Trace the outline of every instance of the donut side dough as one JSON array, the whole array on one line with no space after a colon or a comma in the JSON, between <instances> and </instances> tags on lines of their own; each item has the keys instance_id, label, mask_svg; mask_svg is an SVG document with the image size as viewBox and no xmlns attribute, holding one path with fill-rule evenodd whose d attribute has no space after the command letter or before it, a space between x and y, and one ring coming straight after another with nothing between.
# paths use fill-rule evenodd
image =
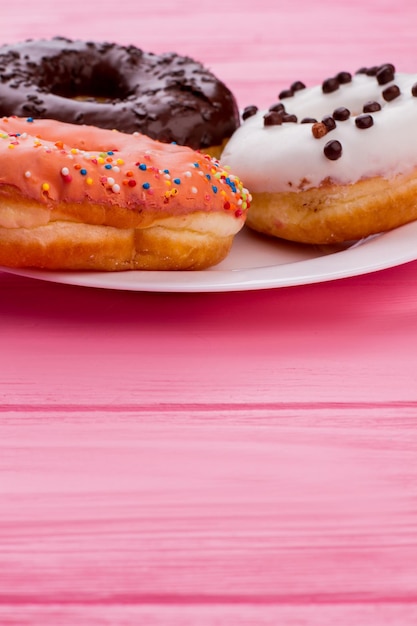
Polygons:
<instances>
[{"instance_id":1,"label":"donut side dough","mask_svg":"<svg viewBox=\"0 0 417 626\"><path fill-rule=\"evenodd\" d=\"M398 176L391 179L377 177L343 185L326 182L319 187L307 189L302 193L285 192L275 193L254 193L252 206L247 218L247 225L260 232L293 241L312 244L336 243L363 238L371 234L387 231L417 219L417 169L405 176Z\"/></svg>"}]
</instances>

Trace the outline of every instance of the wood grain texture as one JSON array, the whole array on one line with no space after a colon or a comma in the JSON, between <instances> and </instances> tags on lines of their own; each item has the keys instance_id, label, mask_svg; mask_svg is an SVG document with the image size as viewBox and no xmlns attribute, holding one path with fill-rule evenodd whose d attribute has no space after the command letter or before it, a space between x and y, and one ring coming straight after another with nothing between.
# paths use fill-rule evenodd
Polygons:
<instances>
[{"instance_id":1,"label":"wood grain texture","mask_svg":"<svg viewBox=\"0 0 417 626\"><path fill-rule=\"evenodd\" d=\"M416 262L374 274L317 285L246 293L177 295L106 291L50 284L0 273L0 626L334 626L413 626L417 621L417 266ZM147 5L127 0L122 5L104 0L89 3L17 0L7 8L7 27L2 28L0 43L53 35L132 43L151 51L173 50L202 60L233 88L240 104L270 105L280 89L297 79L313 84L340 70L390 61L403 71L416 71L415 4L404 0L394 4L373 0L346 3L260 0L256 3L228 0L215 7L185 0L157 0Z\"/></svg>"},{"instance_id":2,"label":"wood grain texture","mask_svg":"<svg viewBox=\"0 0 417 626\"><path fill-rule=\"evenodd\" d=\"M360 610L387 614L380 623L390 623L391 615L415 616L417 540L416 515L417 473L415 405L388 407L361 407L336 407L296 410L286 407L229 410L131 411L88 413L84 411L33 412L28 416L4 411L1 443L0 606L4 616L14 604L23 616L33 609L43 620L72 619L84 607L92 619L109 608L120 620L126 605L133 620L153 613L157 623L163 623L169 607L179 619L206 609L214 620L225 606L225 616L249 613L242 623L256 623L262 616L277 617L300 607L305 615L310 604L343 621L343 607L350 607L344 620Z\"/></svg>"}]
</instances>

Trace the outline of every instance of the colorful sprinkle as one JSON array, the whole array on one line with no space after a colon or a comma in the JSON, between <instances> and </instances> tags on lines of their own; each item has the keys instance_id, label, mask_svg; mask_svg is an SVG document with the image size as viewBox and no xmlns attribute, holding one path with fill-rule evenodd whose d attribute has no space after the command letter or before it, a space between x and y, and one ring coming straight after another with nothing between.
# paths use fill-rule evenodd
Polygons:
<instances>
[{"instance_id":1,"label":"colorful sprinkle","mask_svg":"<svg viewBox=\"0 0 417 626\"><path fill-rule=\"evenodd\" d=\"M61 175L64 181L66 182L70 182L72 181L72 177L68 168L67 167L63 167L61 170Z\"/></svg>"}]
</instances>

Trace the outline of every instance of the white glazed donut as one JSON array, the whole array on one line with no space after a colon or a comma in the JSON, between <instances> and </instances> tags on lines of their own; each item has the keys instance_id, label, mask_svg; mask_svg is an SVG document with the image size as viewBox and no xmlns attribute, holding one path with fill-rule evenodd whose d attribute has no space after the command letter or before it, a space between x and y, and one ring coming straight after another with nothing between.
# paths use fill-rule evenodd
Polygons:
<instances>
[{"instance_id":1,"label":"white glazed donut","mask_svg":"<svg viewBox=\"0 0 417 626\"><path fill-rule=\"evenodd\" d=\"M294 83L290 89L280 94L279 101L267 111L258 111L256 107L247 107L243 113L244 123L234 134L222 154L221 163L228 166L245 181L252 194L252 203L247 220L248 225L258 231L289 240L311 243L327 243L349 241L394 228L417 218L417 79L417 75L398 74L390 63L371 68L359 70L354 76L345 71L315 87L307 88L301 83Z\"/></svg>"}]
</instances>

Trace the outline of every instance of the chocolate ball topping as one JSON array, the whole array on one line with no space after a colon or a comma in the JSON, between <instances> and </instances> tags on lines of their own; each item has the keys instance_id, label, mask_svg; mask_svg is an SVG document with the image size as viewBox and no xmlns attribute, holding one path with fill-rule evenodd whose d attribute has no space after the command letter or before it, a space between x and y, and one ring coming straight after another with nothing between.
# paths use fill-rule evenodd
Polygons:
<instances>
[{"instance_id":1,"label":"chocolate ball topping","mask_svg":"<svg viewBox=\"0 0 417 626\"><path fill-rule=\"evenodd\" d=\"M325 146L323 151L325 156L330 160L334 161L339 159L342 155L342 146L340 142L336 140L332 140L327 142Z\"/></svg>"},{"instance_id":2,"label":"chocolate ball topping","mask_svg":"<svg viewBox=\"0 0 417 626\"><path fill-rule=\"evenodd\" d=\"M393 100L399 96L401 92L400 91L399 87L396 85L392 85L383 90L382 95L384 99L388 102Z\"/></svg>"},{"instance_id":3,"label":"chocolate ball topping","mask_svg":"<svg viewBox=\"0 0 417 626\"><path fill-rule=\"evenodd\" d=\"M336 123L333 117L329 115L322 117L322 122L325 126L328 132L335 129L336 127Z\"/></svg>"},{"instance_id":4,"label":"chocolate ball topping","mask_svg":"<svg viewBox=\"0 0 417 626\"><path fill-rule=\"evenodd\" d=\"M333 116L334 120L340 121L344 121L350 118L350 110L345 107L339 107L333 112Z\"/></svg>"},{"instance_id":5,"label":"chocolate ball topping","mask_svg":"<svg viewBox=\"0 0 417 626\"><path fill-rule=\"evenodd\" d=\"M285 105L279 102L274 104L269 107L269 111L273 111L283 113L285 112Z\"/></svg>"},{"instance_id":6,"label":"chocolate ball topping","mask_svg":"<svg viewBox=\"0 0 417 626\"><path fill-rule=\"evenodd\" d=\"M322 84L322 92L326 94L331 93L339 89L339 81L335 78L329 78L325 80L324 80Z\"/></svg>"},{"instance_id":7,"label":"chocolate ball topping","mask_svg":"<svg viewBox=\"0 0 417 626\"><path fill-rule=\"evenodd\" d=\"M357 116L355 119L355 123L358 129L365 129L369 128L373 125L374 121L372 116L368 114L364 114Z\"/></svg>"},{"instance_id":8,"label":"chocolate ball topping","mask_svg":"<svg viewBox=\"0 0 417 626\"><path fill-rule=\"evenodd\" d=\"M294 96L294 93L292 89L284 89L286 90L282 90L279 94L279 99L284 99L289 98Z\"/></svg>"},{"instance_id":9,"label":"chocolate ball topping","mask_svg":"<svg viewBox=\"0 0 417 626\"><path fill-rule=\"evenodd\" d=\"M270 111L264 115L264 126L270 126L281 125L283 121L283 117L282 117L281 113L274 111Z\"/></svg>"},{"instance_id":10,"label":"chocolate ball topping","mask_svg":"<svg viewBox=\"0 0 417 626\"><path fill-rule=\"evenodd\" d=\"M302 90L306 88L306 86L303 82L299 81L295 81L291 86L291 90L294 92Z\"/></svg>"},{"instance_id":11,"label":"chocolate ball topping","mask_svg":"<svg viewBox=\"0 0 417 626\"><path fill-rule=\"evenodd\" d=\"M347 84L351 82L352 81L352 77L351 73L344 71L340 71L336 76L336 78L340 85L341 84Z\"/></svg>"},{"instance_id":12,"label":"chocolate ball topping","mask_svg":"<svg viewBox=\"0 0 417 626\"><path fill-rule=\"evenodd\" d=\"M310 117L306 117L302 119L300 123L303 124L310 123L312 124L317 123L317 119L315 118Z\"/></svg>"},{"instance_id":13,"label":"chocolate ball topping","mask_svg":"<svg viewBox=\"0 0 417 626\"><path fill-rule=\"evenodd\" d=\"M242 119L245 120L255 115L258 111L258 107L254 105L250 105L246 107L245 108L242 114Z\"/></svg>"},{"instance_id":14,"label":"chocolate ball topping","mask_svg":"<svg viewBox=\"0 0 417 626\"><path fill-rule=\"evenodd\" d=\"M288 114L286 113L282 115L282 121L285 122L293 123L297 123L298 120L296 115L294 114Z\"/></svg>"},{"instance_id":15,"label":"chocolate ball topping","mask_svg":"<svg viewBox=\"0 0 417 626\"><path fill-rule=\"evenodd\" d=\"M417 83L415 83L412 87L411 91L412 95L412 96L417 97Z\"/></svg>"},{"instance_id":16,"label":"chocolate ball topping","mask_svg":"<svg viewBox=\"0 0 417 626\"><path fill-rule=\"evenodd\" d=\"M381 110L381 106L378 102L374 101L368 101L363 107L363 113L369 113L376 112Z\"/></svg>"},{"instance_id":17,"label":"chocolate ball topping","mask_svg":"<svg viewBox=\"0 0 417 626\"><path fill-rule=\"evenodd\" d=\"M394 80L395 74L395 67L391 64L387 64L380 66L376 74L377 81L379 85L383 85Z\"/></svg>"}]
</instances>

